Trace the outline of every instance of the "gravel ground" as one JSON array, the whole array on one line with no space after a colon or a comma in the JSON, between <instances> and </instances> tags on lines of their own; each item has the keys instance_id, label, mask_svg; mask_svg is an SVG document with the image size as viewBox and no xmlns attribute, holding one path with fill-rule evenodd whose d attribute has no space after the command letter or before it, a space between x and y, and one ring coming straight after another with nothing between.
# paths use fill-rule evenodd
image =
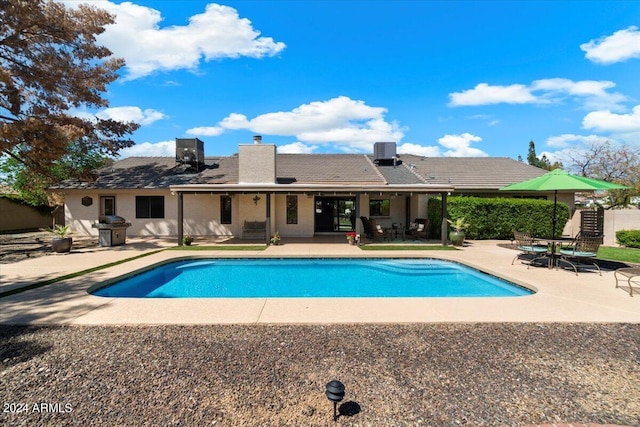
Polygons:
<instances>
[{"instance_id":1,"label":"gravel ground","mask_svg":"<svg viewBox=\"0 0 640 427\"><path fill-rule=\"evenodd\" d=\"M7 264L21 261L25 259L49 255L53 254L51 242L54 236L52 233L39 231L37 232L29 232L9 234L0 234L0 264ZM98 238L83 236L71 236L73 239L73 249L76 250L90 247L94 247L98 245Z\"/></svg>"},{"instance_id":2,"label":"gravel ground","mask_svg":"<svg viewBox=\"0 0 640 427\"><path fill-rule=\"evenodd\" d=\"M325 383L338 378L347 388L336 425L355 426L515 426L567 422L640 425L640 324L413 324L409 325L217 326L64 327L0 326L0 395L3 406L0 425L21 426L46 425L173 426L334 426L332 404L324 397Z\"/></svg>"}]
</instances>

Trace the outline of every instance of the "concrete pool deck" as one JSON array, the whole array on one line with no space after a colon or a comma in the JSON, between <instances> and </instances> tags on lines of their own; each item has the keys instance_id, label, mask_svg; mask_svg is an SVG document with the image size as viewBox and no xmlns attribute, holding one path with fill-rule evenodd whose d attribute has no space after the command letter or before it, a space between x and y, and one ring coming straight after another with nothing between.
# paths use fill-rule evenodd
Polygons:
<instances>
[{"instance_id":1,"label":"concrete pool deck","mask_svg":"<svg viewBox=\"0 0 640 427\"><path fill-rule=\"evenodd\" d=\"M577 276L571 271L527 266L518 262L510 264L517 251L497 245L499 241L473 241L459 251L364 251L339 239L322 241L286 239L281 246L271 246L261 251L162 251L74 278L0 298L0 324L45 324L110 325L161 324L343 323L479 322L593 322L640 323L640 297L630 297L626 289L616 288L613 271L603 270L602 276L592 271L581 271ZM263 298L241 299L144 299L95 297L86 292L89 287L156 263L184 257L379 257L436 258L457 261L537 290L532 296L504 298ZM65 254L52 254L8 264L0 264L0 292L6 291L72 273L126 259L175 245L175 240L129 238L125 246L110 248L93 247ZM331 286L349 277L327 277L327 285Z\"/></svg>"}]
</instances>

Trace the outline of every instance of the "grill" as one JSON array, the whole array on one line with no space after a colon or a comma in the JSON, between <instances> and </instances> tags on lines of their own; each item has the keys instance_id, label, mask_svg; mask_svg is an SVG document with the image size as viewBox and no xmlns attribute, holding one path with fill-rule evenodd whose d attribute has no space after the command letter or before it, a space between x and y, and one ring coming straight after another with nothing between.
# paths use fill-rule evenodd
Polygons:
<instances>
[{"instance_id":1,"label":"grill","mask_svg":"<svg viewBox=\"0 0 640 427\"><path fill-rule=\"evenodd\" d=\"M108 247L112 246L123 245L126 241L126 229L131 226L131 223L126 221L124 218L114 215L107 215L103 216L99 216L98 222L91 225L99 230L99 245Z\"/></svg>"}]
</instances>

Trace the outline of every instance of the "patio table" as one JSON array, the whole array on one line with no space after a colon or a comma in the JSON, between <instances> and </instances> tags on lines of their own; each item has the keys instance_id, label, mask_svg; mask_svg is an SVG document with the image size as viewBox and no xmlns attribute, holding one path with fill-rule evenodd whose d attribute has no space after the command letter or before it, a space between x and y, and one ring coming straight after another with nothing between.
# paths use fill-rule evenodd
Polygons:
<instances>
[{"instance_id":1,"label":"patio table","mask_svg":"<svg viewBox=\"0 0 640 427\"><path fill-rule=\"evenodd\" d=\"M547 252L548 258L548 268L552 269L555 264L561 259L559 253L557 253L557 248L562 246L564 244L568 244L573 242L575 238L569 237L558 237L552 238L540 237L535 239L541 242L545 242L549 248Z\"/></svg>"}]
</instances>

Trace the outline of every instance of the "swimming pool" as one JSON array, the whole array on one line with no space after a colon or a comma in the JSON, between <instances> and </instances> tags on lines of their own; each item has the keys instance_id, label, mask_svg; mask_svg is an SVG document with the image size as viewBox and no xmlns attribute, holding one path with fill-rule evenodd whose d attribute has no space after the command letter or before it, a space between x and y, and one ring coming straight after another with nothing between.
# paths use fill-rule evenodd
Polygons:
<instances>
[{"instance_id":1,"label":"swimming pool","mask_svg":"<svg viewBox=\"0 0 640 427\"><path fill-rule=\"evenodd\" d=\"M432 259L213 259L183 260L157 266L149 270L106 286L88 289L94 295L104 297L158 298L252 298L305 297L510 297L530 295L532 291L458 263Z\"/></svg>"}]
</instances>

